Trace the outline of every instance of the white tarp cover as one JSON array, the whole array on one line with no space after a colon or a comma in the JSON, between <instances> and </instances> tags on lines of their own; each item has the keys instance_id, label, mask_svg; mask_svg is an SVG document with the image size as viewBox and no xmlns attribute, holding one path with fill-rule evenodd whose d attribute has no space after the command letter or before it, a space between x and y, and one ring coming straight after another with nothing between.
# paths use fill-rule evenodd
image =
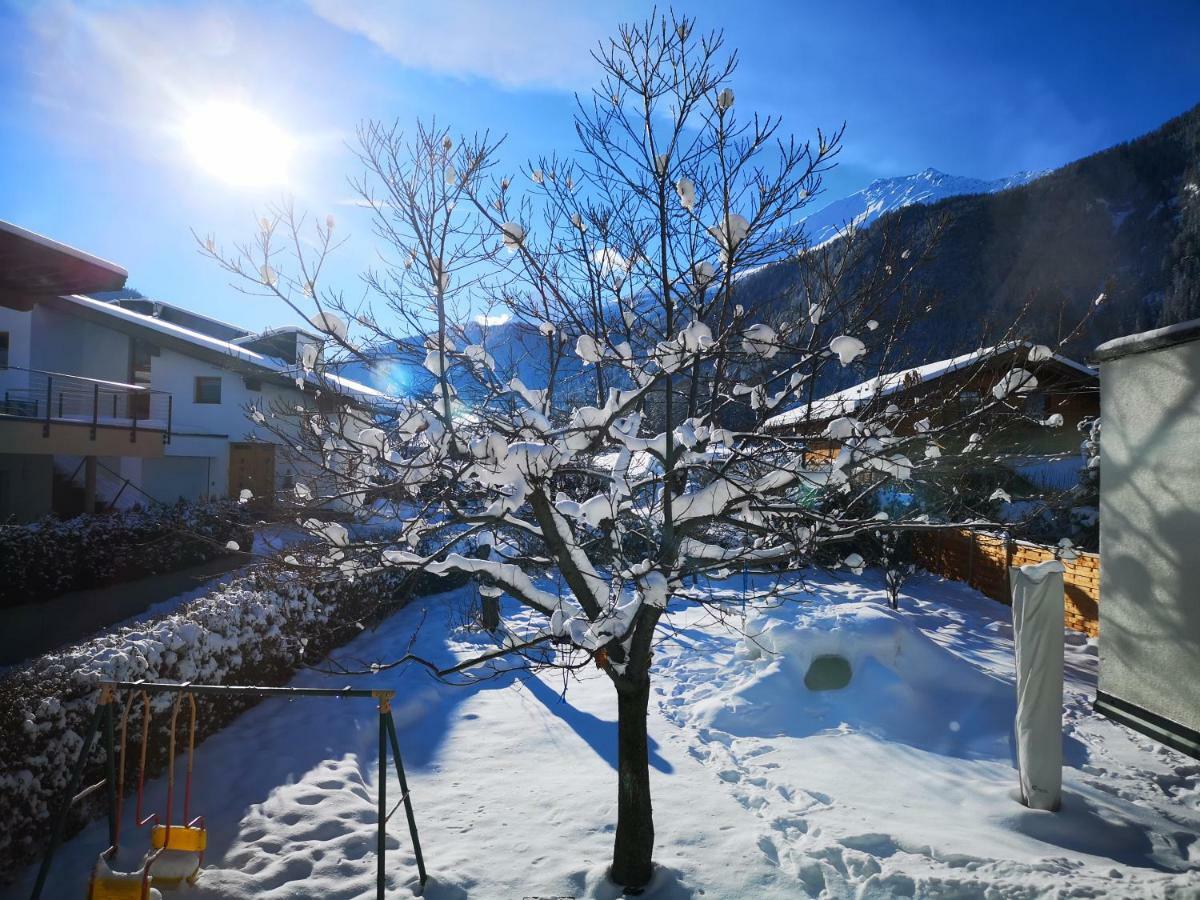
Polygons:
<instances>
[{"instance_id":1,"label":"white tarp cover","mask_svg":"<svg viewBox=\"0 0 1200 900\"><path fill-rule=\"evenodd\" d=\"M1010 569L1016 672L1017 706L1015 728L1022 801L1033 809L1056 810L1061 800L1064 639L1063 634L1064 608L1063 565L1055 559L1043 563Z\"/></svg>"}]
</instances>

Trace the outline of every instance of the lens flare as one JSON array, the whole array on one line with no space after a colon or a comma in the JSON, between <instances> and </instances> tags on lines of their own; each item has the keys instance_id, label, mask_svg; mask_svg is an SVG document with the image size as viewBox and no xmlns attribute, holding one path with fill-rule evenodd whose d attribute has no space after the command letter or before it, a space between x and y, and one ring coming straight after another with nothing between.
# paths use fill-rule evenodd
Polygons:
<instances>
[{"instance_id":1,"label":"lens flare","mask_svg":"<svg viewBox=\"0 0 1200 900\"><path fill-rule=\"evenodd\" d=\"M234 185L248 187L279 185L287 183L289 166L294 149L294 140L262 113L241 104L228 102L211 102L193 111L182 126L182 139L193 159L204 170L221 180Z\"/></svg>"}]
</instances>

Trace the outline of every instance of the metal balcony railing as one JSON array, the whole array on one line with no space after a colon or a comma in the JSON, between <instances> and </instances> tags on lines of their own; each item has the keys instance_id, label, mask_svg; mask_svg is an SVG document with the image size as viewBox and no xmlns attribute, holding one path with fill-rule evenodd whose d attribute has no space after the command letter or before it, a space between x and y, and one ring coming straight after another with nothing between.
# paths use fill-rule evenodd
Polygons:
<instances>
[{"instance_id":1,"label":"metal balcony railing","mask_svg":"<svg viewBox=\"0 0 1200 900\"><path fill-rule=\"evenodd\" d=\"M93 441L99 428L129 429L131 442L136 442L139 431L159 432L164 444L170 444L173 406L171 394L141 386L18 367L0 367L0 416L41 420L43 437L49 437L54 424L88 425Z\"/></svg>"}]
</instances>

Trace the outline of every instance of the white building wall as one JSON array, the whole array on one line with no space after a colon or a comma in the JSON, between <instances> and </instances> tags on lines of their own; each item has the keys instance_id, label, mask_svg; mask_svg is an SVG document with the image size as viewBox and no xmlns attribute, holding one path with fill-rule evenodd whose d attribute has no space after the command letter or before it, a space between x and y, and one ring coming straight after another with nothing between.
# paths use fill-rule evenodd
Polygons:
<instances>
[{"instance_id":1,"label":"white building wall","mask_svg":"<svg viewBox=\"0 0 1200 900\"><path fill-rule=\"evenodd\" d=\"M275 429L284 435L295 434L299 421L296 406L312 407L312 399L300 391L275 384L264 384L260 399L260 408L264 414L270 416ZM276 455L276 490L282 490L285 485L304 478L287 447L281 445ZM281 444L281 438L263 426L253 430L253 437ZM276 417L272 413L280 409L286 413Z\"/></svg>"},{"instance_id":2,"label":"white building wall","mask_svg":"<svg viewBox=\"0 0 1200 900\"><path fill-rule=\"evenodd\" d=\"M172 441L165 451L166 456L208 460L207 473L209 496L224 497L228 494L229 443L256 440L280 442L269 429L256 426L246 413L251 405L268 414L277 407L292 411L297 406L305 403L304 395L298 390L259 379L260 390L248 388L244 375L165 347L151 362L151 385L154 389L170 392L173 397ZM195 381L196 377L219 377L221 381L221 402L217 404L195 403ZM276 488L282 487L285 478L293 473L285 453L279 453L276 462ZM161 483L171 465L161 467L149 466L155 483ZM187 475L190 484L199 477L197 469ZM290 423L285 420L276 420L290 431Z\"/></svg>"},{"instance_id":3,"label":"white building wall","mask_svg":"<svg viewBox=\"0 0 1200 900\"><path fill-rule=\"evenodd\" d=\"M30 368L120 382L128 382L129 374L131 338L123 332L39 305L26 315L31 316L31 333Z\"/></svg>"},{"instance_id":4,"label":"white building wall","mask_svg":"<svg viewBox=\"0 0 1200 900\"><path fill-rule=\"evenodd\" d=\"M10 332L10 370L0 370L0 399L5 397L41 400L46 384L45 378L16 369L30 369L121 382L128 381L131 339L122 332L38 305L27 313L0 307L0 331ZM73 401L68 392L67 407L68 415L77 413L70 408Z\"/></svg>"},{"instance_id":5,"label":"white building wall","mask_svg":"<svg viewBox=\"0 0 1200 900\"><path fill-rule=\"evenodd\" d=\"M1200 339L1163 348L1134 353L1102 363L1101 514L1101 573L1099 689L1106 693L1200 732L1200 463Z\"/></svg>"},{"instance_id":6,"label":"white building wall","mask_svg":"<svg viewBox=\"0 0 1200 900\"><path fill-rule=\"evenodd\" d=\"M247 408L254 405L268 415L274 410L285 410L287 415L272 421L286 432L293 431L295 407L312 403L301 391L269 380L265 371L258 390L248 388L245 376L208 360L162 346L151 359L151 388L172 394L172 436L163 459L106 459L104 463L119 475L106 479L116 485L126 478L144 494L129 487L121 496L121 505L146 501L146 494L168 504L181 497L191 500L228 495L230 443L254 440L281 442L269 429L257 426L247 415ZM119 329L39 305L27 313L0 307L0 330L10 333L10 366L123 382L128 382L132 337ZM217 405L195 403L195 379L200 376L221 378L221 402ZM285 449L276 455L276 489L281 489L295 479L312 480L296 473ZM0 371L0 398L6 385L26 387L25 373ZM54 460L67 477L76 469L71 458ZM101 499L111 500L105 485L100 485Z\"/></svg>"},{"instance_id":7,"label":"white building wall","mask_svg":"<svg viewBox=\"0 0 1200 900\"><path fill-rule=\"evenodd\" d=\"M188 434L221 435L233 441L243 440L254 424L246 417L245 406L257 402L258 393L246 389L242 376L209 362L165 348L151 360L151 385L153 389L168 392L173 396L173 433ZM195 381L196 377L216 377L221 379L221 402L217 404L200 404L195 402Z\"/></svg>"}]
</instances>

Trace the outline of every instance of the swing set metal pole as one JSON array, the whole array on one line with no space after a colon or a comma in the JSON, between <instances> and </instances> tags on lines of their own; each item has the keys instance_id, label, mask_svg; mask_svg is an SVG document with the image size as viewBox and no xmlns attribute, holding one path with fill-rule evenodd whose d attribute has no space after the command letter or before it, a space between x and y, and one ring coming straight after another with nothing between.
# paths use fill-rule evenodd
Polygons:
<instances>
[{"instance_id":1,"label":"swing set metal pole","mask_svg":"<svg viewBox=\"0 0 1200 900\"><path fill-rule=\"evenodd\" d=\"M416 822L402 761L394 719L390 711L386 714L386 722L392 748L408 824L413 845L419 876L419 881L422 887L426 884L427 876L418 834Z\"/></svg>"},{"instance_id":2,"label":"swing set metal pole","mask_svg":"<svg viewBox=\"0 0 1200 900\"><path fill-rule=\"evenodd\" d=\"M105 704L106 711L104 724L105 730L106 756L106 796L109 813L109 841L111 847L116 848L119 840L117 818L117 805L119 801L116 782L117 778L115 740L114 703Z\"/></svg>"},{"instance_id":3,"label":"swing set metal pole","mask_svg":"<svg viewBox=\"0 0 1200 900\"><path fill-rule=\"evenodd\" d=\"M379 754L378 769L379 773L378 796L377 870L377 900L385 900L385 864L387 811L386 802L387 761L387 744L386 719L390 713L390 702L386 699L381 699L379 707Z\"/></svg>"},{"instance_id":4,"label":"swing set metal pole","mask_svg":"<svg viewBox=\"0 0 1200 900\"><path fill-rule=\"evenodd\" d=\"M308 696L378 698L384 694L393 695L394 691L386 691L366 689L338 688L274 687L225 685L198 685L185 682L181 683L136 681L100 682L117 690L135 690L189 693L200 695L235 695L273 697L299 697Z\"/></svg>"},{"instance_id":5,"label":"swing set metal pole","mask_svg":"<svg viewBox=\"0 0 1200 900\"><path fill-rule=\"evenodd\" d=\"M303 697L374 698L379 703L379 767L377 861L377 899L384 900L386 888L385 866L387 813L386 784L389 744L394 758L421 884L426 885L427 877L391 707L394 691L346 688L271 687L135 681L108 681L100 683L101 694L75 765L62 809L53 826L48 849L43 858L30 900L38 900L44 887L51 863L60 841L71 805L105 786L109 808L109 845L115 847L118 839L115 812L122 799L116 795L116 768L112 704L116 691L164 692L185 694L273 697ZM92 744L102 726L104 730L107 748L105 780L79 792Z\"/></svg>"}]
</instances>

